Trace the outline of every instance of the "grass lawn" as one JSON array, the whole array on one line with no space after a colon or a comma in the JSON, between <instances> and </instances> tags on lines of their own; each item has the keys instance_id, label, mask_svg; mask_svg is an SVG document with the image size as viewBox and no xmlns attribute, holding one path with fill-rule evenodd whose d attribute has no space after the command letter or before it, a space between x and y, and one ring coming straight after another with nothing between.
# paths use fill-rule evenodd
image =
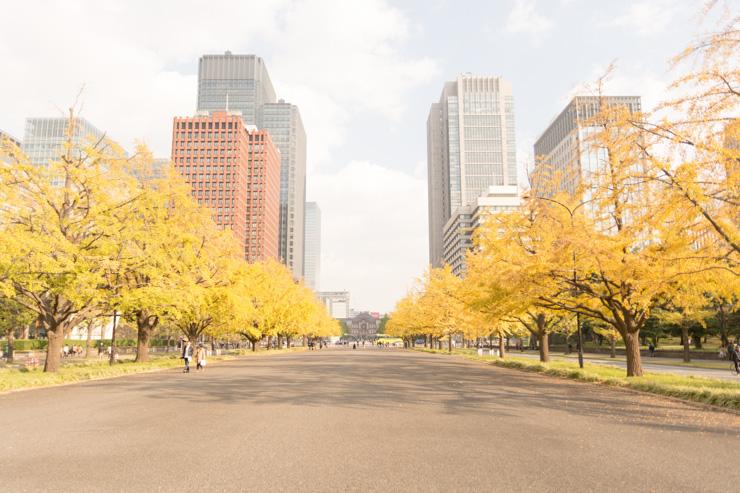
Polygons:
<instances>
[{"instance_id":1,"label":"grass lawn","mask_svg":"<svg viewBox=\"0 0 740 493\"><path fill-rule=\"evenodd\" d=\"M680 338L669 336L660 338L657 351L683 351L683 345L681 345ZM707 338L707 342L702 344L702 348L698 349L694 347L693 342L690 346L691 352L702 352L717 353L721 344L721 339L717 336L711 336ZM585 341L584 346L585 350L594 349L600 349L605 350L609 348L608 342L604 342L601 346L591 341ZM620 339L616 341L615 347L624 349L624 342ZM640 348L647 350L648 346L644 345ZM575 348L575 343L572 344Z\"/></svg>"},{"instance_id":2,"label":"grass lawn","mask_svg":"<svg viewBox=\"0 0 740 493\"><path fill-rule=\"evenodd\" d=\"M106 360L91 359L87 360L83 359L69 363L65 363L57 373L44 373L41 367L30 369L24 369L4 368L0 369L0 392L58 385L90 380L115 377L129 374L142 373L183 366L183 362L179 357L178 353L165 355L150 355L150 361L145 363L136 363L131 359L121 360L111 367ZM304 350L303 347L277 350L261 350L254 353L250 350L243 350L236 354L208 357L208 363L231 360L245 356L257 356ZM190 366L195 367L194 363Z\"/></svg>"},{"instance_id":3,"label":"grass lawn","mask_svg":"<svg viewBox=\"0 0 740 493\"><path fill-rule=\"evenodd\" d=\"M647 392L713 405L733 410L740 411L740 380L736 382L692 376L682 376L670 374L646 373L641 377L626 378L624 369L596 364L588 364L581 370L575 362L565 361L554 361L544 364L532 359L506 355L505 359L477 356L474 350L453 350L453 355L463 356L469 359L488 363L500 366L578 380L609 385ZM416 349L421 351L447 355L447 350Z\"/></svg>"},{"instance_id":4,"label":"grass lawn","mask_svg":"<svg viewBox=\"0 0 740 493\"><path fill-rule=\"evenodd\" d=\"M688 362L689 363L673 358L662 358L658 357L654 358L647 357L643 357L643 362L655 365L677 366L681 367L728 370L731 368L732 362L725 360L699 360ZM625 356L619 355L612 359L608 355L584 353L584 357L590 359L603 361L607 362L612 361L617 361L626 362ZM550 357L565 358L569 360L577 360L578 357L576 352L566 355L551 352ZM540 354L535 351L529 351L528 354Z\"/></svg>"}]
</instances>

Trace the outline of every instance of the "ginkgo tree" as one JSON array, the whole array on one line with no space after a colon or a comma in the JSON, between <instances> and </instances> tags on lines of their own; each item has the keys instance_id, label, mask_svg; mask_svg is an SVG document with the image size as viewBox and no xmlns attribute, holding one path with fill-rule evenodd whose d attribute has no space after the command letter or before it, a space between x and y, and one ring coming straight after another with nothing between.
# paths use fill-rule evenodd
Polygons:
<instances>
[{"instance_id":1,"label":"ginkgo tree","mask_svg":"<svg viewBox=\"0 0 740 493\"><path fill-rule=\"evenodd\" d=\"M541 270L542 264L535 261L540 233L533 227L537 212L529 201L525 203L519 212L488 215L474 236L476 248L468 254L466 283L468 287L466 299L471 307L505 323L517 322L533 336L537 338L541 362L549 361L549 335L558 329L563 319L563 314L545 307L540 298L557 291L557 287L549 276Z\"/></svg>"},{"instance_id":2,"label":"ginkgo tree","mask_svg":"<svg viewBox=\"0 0 740 493\"><path fill-rule=\"evenodd\" d=\"M98 312L108 296L106 273L117 269L119 246L129 227L124 220L136 202L134 178L125 171L126 156L122 149L106 138L74 140L78 120L71 111L65 140L58 156L44 166L35 165L16 147L7 141L1 144L0 162L7 161L0 168L0 226L4 240L0 245L0 291L37 315L48 338L45 371L56 371L59 367L64 337L74 327Z\"/></svg>"}]
</instances>

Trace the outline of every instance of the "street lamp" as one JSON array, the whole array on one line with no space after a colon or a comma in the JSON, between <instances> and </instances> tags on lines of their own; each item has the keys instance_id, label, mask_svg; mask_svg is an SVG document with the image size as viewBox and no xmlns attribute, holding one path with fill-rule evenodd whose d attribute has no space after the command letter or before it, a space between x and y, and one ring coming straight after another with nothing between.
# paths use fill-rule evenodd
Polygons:
<instances>
[{"instance_id":1,"label":"street lamp","mask_svg":"<svg viewBox=\"0 0 740 493\"><path fill-rule=\"evenodd\" d=\"M112 335L111 340L111 349L109 357L109 365L113 365L115 363L116 347L116 337L117 315L117 310L114 308L113 315ZM102 333L101 336L102 339Z\"/></svg>"},{"instance_id":2,"label":"street lamp","mask_svg":"<svg viewBox=\"0 0 740 493\"><path fill-rule=\"evenodd\" d=\"M581 201L574 207L572 209L566 205L556 200L545 197L537 196L536 198L556 204L564 208L569 214L572 228L574 225L574 218L575 212L582 206L589 202L587 201ZM577 334L578 340L578 358L579 366L582 370L584 367L583 350L583 338L580 320L580 313L576 311ZM575 249L574 249L572 254L573 260L573 283L574 293L577 294L577 261Z\"/></svg>"}]
</instances>

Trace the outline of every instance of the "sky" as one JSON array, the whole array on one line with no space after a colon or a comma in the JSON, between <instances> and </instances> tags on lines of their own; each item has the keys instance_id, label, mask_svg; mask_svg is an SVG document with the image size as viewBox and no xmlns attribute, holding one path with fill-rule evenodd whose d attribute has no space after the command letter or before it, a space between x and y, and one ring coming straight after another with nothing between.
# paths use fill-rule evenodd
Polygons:
<instances>
[{"instance_id":1,"label":"sky","mask_svg":"<svg viewBox=\"0 0 740 493\"><path fill-rule=\"evenodd\" d=\"M265 61L278 97L299 106L308 137L307 200L318 202L322 212L322 248L320 290L350 290L353 309L387 312L425 270L428 262L426 162L426 120L430 104L438 101L443 83L464 72L503 77L513 83L520 176L531 165L534 141L574 94L582 92L614 61L616 68L607 87L610 94L641 95L648 110L658 102L674 76L667 61L699 34L714 26L700 15L704 0L318 0L96 1L71 0L59 1L3 1L3 25L0 31L0 129L22 139L25 117L61 116L81 91L82 115L128 149L141 140L150 146L157 157L169 157L173 116L192 116L196 107L198 58L203 54L231 52L260 55ZM740 0L729 0L722 5L737 13Z\"/></svg>"}]
</instances>

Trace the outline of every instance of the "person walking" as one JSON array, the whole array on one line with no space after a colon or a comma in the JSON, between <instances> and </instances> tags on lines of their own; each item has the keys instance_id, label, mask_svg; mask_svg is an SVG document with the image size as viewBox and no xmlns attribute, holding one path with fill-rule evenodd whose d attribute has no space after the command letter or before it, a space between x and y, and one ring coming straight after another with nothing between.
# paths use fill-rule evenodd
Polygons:
<instances>
[{"instance_id":1,"label":"person walking","mask_svg":"<svg viewBox=\"0 0 740 493\"><path fill-rule=\"evenodd\" d=\"M196 369L197 371L204 370L206 363L206 350L202 344L199 344L195 352L195 359L197 363Z\"/></svg>"},{"instance_id":2,"label":"person walking","mask_svg":"<svg viewBox=\"0 0 740 493\"><path fill-rule=\"evenodd\" d=\"M655 346L651 341L648 346L649 354L652 357L656 356L655 355L655 350L656 350Z\"/></svg>"},{"instance_id":3,"label":"person walking","mask_svg":"<svg viewBox=\"0 0 740 493\"><path fill-rule=\"evenodd\" d=\"M191 344L189 340L185 339L182 349L181 357L184 361L184 366L183 373L189 373L190 369L190 361L193 355L193 349Z\"/></svg>"},{"instance_id":4,"label":"person walking","mask_svg":"<svg viewBox=\"0 0 740 493\"><path fill-rule=\"evenodd\" d=\"M728 346L728 357L733 363L736 374L740 374L740 356L738 352L740 348L737 344L729 343Z\"/></svg>"}]
</instances>

